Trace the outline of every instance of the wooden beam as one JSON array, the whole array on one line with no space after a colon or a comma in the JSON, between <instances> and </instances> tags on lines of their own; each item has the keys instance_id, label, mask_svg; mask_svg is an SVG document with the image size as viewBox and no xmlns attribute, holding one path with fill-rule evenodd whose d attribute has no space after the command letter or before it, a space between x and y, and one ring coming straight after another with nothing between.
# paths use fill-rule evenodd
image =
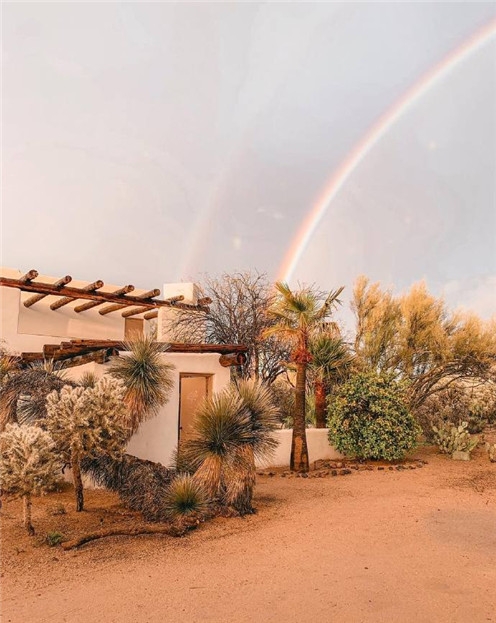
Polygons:
<instances>
[{"instance_id":1,"label":"wooden beam","mask_svg":"<svg viewBox=\"0 0 496 623\"><path fill-rule=\"evenodd\" d=\"M128 303L117 305L111 305L98 311L101 315L105 315L109 313L123 309L127 306L131 305ZM137 296L133 299L142 299L146 300L160 295L160 289L154 289Z\"/></svg>"},{"instance_id":2,"label":"wooden beam","mask_svg":"<svg viewBox=\"0 0 496 623\"><path fill-rule=\"evenodd\" d=\"M148 307L134 307L134 308L122 312L122 317L126 318L143 313L148 311Z\"/></svg>"},{"instance_id":3,"label":"wooden beam","mask_svg":"<svg viewBox=\"0 0 496 623\"><path fill-rule=\"evenodd\" d=\"M212 299L209 297L204 297L199 299L198 298L197 304L201 306L207 306L211 304L212 303Z\"/></svg>"},{"instance_id":4,"label":"wooden beam","mask_svg":"<svg viewBox=\"0 0 496 623\"><path fill-rule=\"evenodd\" d=\"M148 312L144 314L144 319L148 320L153 319L158 317L158 311L160 310L151 310L153 311L148 311Z\"/></svg>"},{"instance_id":5,"label":"wooden beam","mask_svg":"<svg viewBox=\"0 0 496 623\"><path fill-rule=\"evenodd\" d=\"M176 296L170 297L166 299L168 302L173 303L179 302L184 300L184 296L182 295L178 295Z\"/></svg>"},{"instance_id":6,"label":"wooden beam","mask_svg":"<svg viewBox=\"0 0 496 623\"><path fill-rule=\"evenodd\" d=\"M74 310L77 314L88 310L99 305L103 304L103 301L93 301L75 307ZM127 285L111 293L114 295L122 295L134 291L135 287L132 285Z\"/></svg>"},{"instance_id":7,"label":"wooden beam","mask_svg":"<svg viewBox=\"0 0 496 623\"><path fill-rule=\"evenodd\" d=\"M56 310L79 298L78 296L74 297L68 297L62 298L55 302L50 305L50 310ZM94 282L83 287L79 292L87 292L89 293L99 289L104 286L104 281L98 280Z\"/></svg>"},{"instance_id":8,"label":"wooden beam","mask_svg":"<svg viewBox=\"0 0 496 623\"><path fill-rule=\"evenodd\" d=\"M39 273L36 270L32 269L18 279L22 283L28 283L33 280L37 278Z\"/></svg>"},{"instance_id":9,"label":"wooden beam","mask_svg":"<svg viewBox=\"0 0 496 623\"><path fill-rule=\"evenodd\" d=\"M161 307L172 307L182 309L186 309L199 312L208 312L208 307L182 303L173 304L164 300L143 300L136 296L124 295L116 295L112 293L104 292L88 292L81 289L70 287L55 288L52 284L28 282L24 283L18 280L4 277L0 277L0 286L14 288L29 292L68 297L75 299L79 299L111 303L117 303L121 305L128 306L131 304L142 306L147 306L150 310Z\"/></svg>"},{"instance_id":10,"label":"wooden beam","mask_svg":"<svg viewBox=\"0 0 496 623\"><path fill-rule=\"evenodd\" d=\"M49 295L47 294L35 294L29 298L24 302L24 306L28 308L39 301ZM66 285L72 281L72 276L66 275L54 283L53 286L57 288L60 288Z\"/></svg>"},{"instance_id":11,"label":"wooden beam","mask_svg":"<svg viewBox=\"0 0 496 623\"><path fill-rule=\"evenodd\" d=\"M219 357L219 362L221 366L226 367L237 366L244 365L247 360L246 354L242 352L233 353L223 354Z\"/></svg>"},{"instance_id":12,"label":"wooden beam","mask_svg":"<svg viewBox=\"0 0 496 623\"><path fill-rule=\"evenodd\" d=\"M245 345L231 344L203 344L195 343L191 344L183 343L163 343L164 348L164 352L195 353L217 353L221 354L238 353L243 353L248 350ZM109 340L97 340L75 339L68 342L63 342L58 346L61 350L78 348L82 349L86 348L91 349L114 348L120 351L126 350L126 345L125 341Z\"/></svg>"}]
</instances>

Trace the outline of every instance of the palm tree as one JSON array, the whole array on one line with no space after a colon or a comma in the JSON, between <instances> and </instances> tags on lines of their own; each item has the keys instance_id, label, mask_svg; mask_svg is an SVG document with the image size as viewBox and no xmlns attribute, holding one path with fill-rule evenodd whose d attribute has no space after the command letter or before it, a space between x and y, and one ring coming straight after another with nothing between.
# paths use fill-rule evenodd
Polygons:
<instances>
[{"instance_id":1,"label":"palm tree","mask_svg":"<svg viewBox=\"0 0 496 623\"><path fill-rule=\"evenodd\" d=\"M325 332L314 337L310 340L309 348L312 358L310 366L313 379L315 402L315 424L317 428L325 428L326 424L326 403L331 385L342 379L349 369L352 362L353 358L347 347L339 335L333 335Z\"/></svg>"},{"instance_id":2,"label":"palm tree","mask_svg":"<svg viewBox=\"0 0 496 623\"><path fill-rule=\"evenodd\" d=\"M313 289L306 287L294 292L289 287L286 283L277 282L276 286L279 296L269 310L269 314L275 319L275 325L266 331L266 335L279 334L288 337L293 341L292 360L296 367L295 408L290 465L290 469L300 472L308 472L309 464L305 425L307 367L312 358L309 348L310 337L317 331L323 327L326 319L331 313L334 306L340 302L338 297L344 288L342 287L329 293L325 298Z\"/></svg>"}]
</instances>

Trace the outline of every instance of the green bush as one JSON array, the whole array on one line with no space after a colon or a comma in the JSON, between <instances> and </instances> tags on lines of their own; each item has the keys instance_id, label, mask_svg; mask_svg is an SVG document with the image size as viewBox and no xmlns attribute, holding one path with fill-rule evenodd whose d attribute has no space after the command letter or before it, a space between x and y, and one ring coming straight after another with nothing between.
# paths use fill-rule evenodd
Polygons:
<instances>
[{"instance_id":1,"label":"green bush","mask_svg":"<svg viewBox=\"0 0 496 623\"><path fill-rule=\"evenodd\" d=\"M390 460L401 459L405 453L415 447L420 430L407 405L406 388L404 384L396 382L390 378L372 373L360 373L353 376L341 386L336 395L331 397L328 410L329 441L343 454L361 459L383 459Z\"/></svg>"}]
</instances>

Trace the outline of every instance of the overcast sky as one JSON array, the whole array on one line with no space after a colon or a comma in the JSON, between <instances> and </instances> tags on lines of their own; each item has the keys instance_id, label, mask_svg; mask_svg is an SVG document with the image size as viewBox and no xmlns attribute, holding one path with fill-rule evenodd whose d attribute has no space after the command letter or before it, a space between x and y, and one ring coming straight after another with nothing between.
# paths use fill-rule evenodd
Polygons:
<instances>
[{"instance_id":1,"label":"overcast sky","mask_svg":"<svg viewBox=\"0 0 496 623\"><path fill-rule=\"evenodd\" d=\"M97 3L3 3L2 265L28 270L33 267L46 274L158 288L166 281L198 279L199 274L254 268L274 277L304 217L315 204L335 170L378 117L433 66L496 16L495 3L193 4ZM496 45L495 36L436 82L389 130L354 171L331 204L294 272L294 282L316 283L325 289L345 285L349 293L356 275L364 273L401 291L423 277L435 294L444 294L451 305L464 304L487 317L496 311Z\"/></svg>"}]
</instances>

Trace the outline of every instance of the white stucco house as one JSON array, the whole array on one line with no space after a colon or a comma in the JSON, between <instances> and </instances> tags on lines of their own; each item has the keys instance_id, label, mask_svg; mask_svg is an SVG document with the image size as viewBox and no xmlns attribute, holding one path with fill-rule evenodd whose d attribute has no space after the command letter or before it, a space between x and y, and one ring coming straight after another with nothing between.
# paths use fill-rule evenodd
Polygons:
<instances>
[{"instance_id":1,"label":"white stucco house","mask_svg":"<svg viewBox=\"0 0 496 623\"><path fill-rule=\"evenodd\" d=\"M244 345L186 344L171 343L167 329L169 316L185 305L201 314L207 312L209 300L198 299L198 287L191 283L164 284L162 300L158 289L147 291L136 289L131 284L122 287L104 284L101 280L91 282L74 280L69 276L58 278L39 274L34 270L24 274L18 270L2 268L0 272L0 336L8 350L19 357L25 365L46 359L60 361L68 377L76 380L89 370L99 377L104 374L110 356L125 350L122 342L150 332L152 323L156 326L156 339L170 345L162 357L174 366L174 382L169 400L155 417L143 423L126 450L137 457L170 465L178 443L187 438L196 408L204 398L223 389L231 382L230 366L244 362ZM326 429L308 429L307 434L310 461L341 456L328 444ZM289 466L292 430L276 431L279 446L270 464L265 466Z\"/></svg>"},{"instance_id":2,"label":"white stucco house","mask_svg":"<svg viewBox=\"0 0 496 623\"><path fill-rule=\"evenodd\" d=\"M197 287L193 284L166 284L163 289L164 299L158 299L159 289L145 292L132 286L118 287L104 284L100 281L91 283L72 280L69 276L60 279L31 272L23 275L20 271L5 268L0 271L1 336L7 349L27 363L52 359L60 361L68 378L76 380L89 370L98 376L104 375L109 356L123 350L122 342L135 336L149 332L151 323L157 323L157 341L169 342L166 327L167 314L176 313L174 309L186 305L196 307L199 313L205 313L204 305L199 304ZM169 465L179 440L187 437L196 406L205 397L223 389L230 381L230 366L243 359L243 347L238 345L174 344L162 356L174 366L174 382L168 403L162 407L157 416L144 423L129 443L128 452L142 458Z\"/></svg>"}]
</instances>

